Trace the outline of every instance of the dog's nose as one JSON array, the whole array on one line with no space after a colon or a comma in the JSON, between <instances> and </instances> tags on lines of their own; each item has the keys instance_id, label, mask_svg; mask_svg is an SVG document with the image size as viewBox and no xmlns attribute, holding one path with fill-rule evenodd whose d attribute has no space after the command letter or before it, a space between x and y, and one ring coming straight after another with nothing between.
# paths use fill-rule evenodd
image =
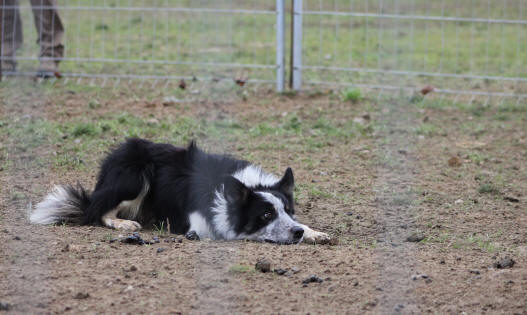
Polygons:
<instances>
[{"instance_id":1,"label":"dog's nose","mask_svg":"<svg viewBox=\"0 0 527 315\"><path fill-rule=\"evenodd\" d=\"M297 240L298 240L302 237L304 233L304 229L300 227L296 226L296 227L291 228L291 230L290 230L292 234L294 239Z\"/></svg>"}]
</instances>

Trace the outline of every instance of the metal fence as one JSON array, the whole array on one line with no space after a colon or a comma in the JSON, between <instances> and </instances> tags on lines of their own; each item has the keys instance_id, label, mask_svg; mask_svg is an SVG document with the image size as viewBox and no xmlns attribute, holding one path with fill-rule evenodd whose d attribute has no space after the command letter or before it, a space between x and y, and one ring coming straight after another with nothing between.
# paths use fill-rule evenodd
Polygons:
<instances>
[{"instance_id":1,"label":"metal fence","mask_svg":"<svg viewBox=\"0 0 527 315\"><path fill-rule=\"evenodd\" d=\"M447 94L464 97L492 99L516 98L519 103L527 94L527 0L380 0L376 1L350 0L295 0L295 26L302 28L295 30L295 45L303 45L295 50L295 87L300 88L301 84L330 85L351 85L379 90L419 90L425 87Z\"/></svg>"},{"instance_id":2,"label":"metal fence","mask_svg":"<svg viewBox=\"0 0 527 315\"><path fill-rule=\"evenodd\" d=\"M266 1L251 0L247 1L231 0L206 1L200 0L80 0L62 1L38 0L26 1L4 0L2 4L1 24L3 75L34 75L39 67L39 48L35 42L46 37L46 17L53 10L59 13L52 17L54 23L48 23L49 41L59 41L65 48L64 56L48 53L43 60L60 61L60 75L66 77L110 79L171 80L237 81L240 85L246 82L277 83L277 90L282 90L284 67L284 0ZM24 41L14 54L12 53L18 45L15 33L24 30ZM63 36L57 32L56 22L60 18L65 30ZM10 65L14 60L17 64L16 72Z\"/></svg>"},{"instance_id":3,"label":"metal fence","mask_svg":"<svg viewBox=\"0 0 527 315\"><path fill-rule=\"evenodd\" d=\"M349 86L379 90L417 90L429 85L438 92L460 96L496 98L515 97L520 101L527 96L527 0L266 0L70 0L54 5L65 27L62 43L66 49L63 56L43 56L60 62L60 72L66 77L109 79L134 79L158 81L183 79L190 80L268 83L275 84L280 92L284 86L284 75L291 75L294 90L314 85ZM3 75L33 75L39 66L39 47L33 43L43 34L35 32L34 17L50 8L51 0L34 0L28 1L4 0L1 13ZM24 42L14 55L5 53L17 44L9 33L18 32L15 20L8 18L15 9L20 10L19 23L24 32ZM15 71L3 65L15 59L18 63Z\"/></svg>"}]
</instances>

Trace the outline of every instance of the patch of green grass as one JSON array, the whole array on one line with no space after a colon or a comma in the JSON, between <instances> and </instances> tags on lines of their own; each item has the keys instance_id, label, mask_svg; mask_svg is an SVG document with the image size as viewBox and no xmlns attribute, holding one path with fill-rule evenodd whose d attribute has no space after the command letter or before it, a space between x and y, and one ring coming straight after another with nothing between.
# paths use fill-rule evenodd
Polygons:
<instances>
[{"instance_id":1,"label":"patch of green grass","mask_svg":"<svg viewBox=\"0 0 527 315\"><path fill-rule=\"evenodd\" d=\"M415 133L419 135L430 136L434 135L438 133L438 129L435 125L428 123L422 123L416 128L415 129Z\"/></svg>"},{"instance_id":2,"label":"patch of green grass","mask_svg":"<svg viewBox=\"0 0 527 315\"><path fill-rule=\"evenodd\" d=\"M165 222L162 221L157 224L153 224L153 228L154 232L158 235L165 235L169 233L168 229Z\"/></svg>"},{"instance_id":3,"label":"patch of green grass","mask_svg":"<svg viewBox=\"0 0 527 315\"><path fill-rule=\"evenodd\" d=\"M493 184L491 183L484 183L479 186L478 191L481 194L499 194L500 192L499 188Z\"/></svg>"},{"instance_id":4,"label":"patch of green grass","mask_svg":"<svg viewBox=\"0 0 527 315\"><path fill-rule=\"evenodd\" d=\"M355 103L359 102L362 98L362 92L360 89L356 88L352 89L350 89L344 92L343 97L343 101Z\"/></svg>"},{"instance_id":5,"label":"patch of green grass","mask_svg":"<svg viewBox=\"0 0 527 315\"><path fill-rule=\"evenodd\" d=\"M64 152L66 153L61 153L56 155L52 160L53 166L56 168L79 169L82 169L85 165L84 161L75 154L73 154L69 152Z\"/></svg>"},{"instance_id":6,"label":"patch of green grass","mask_svg":"<svg viewBox=\"0 0 527 315\"><path fill-rule=\"evenodd\" d=\"M93 136L98 135L99 131L96 125L92 123L82 123L84 122L75 125L71 134L75 137L88 136Z\"/></svg>"},{"instance_id":7,"label":"patch of green grass","mask_svg":"<svg viewBox=\"0 0 527 315\"><path fill-rule=\"evenodd\" d=\"M295 115L291 117L283 124L286 130L290 130L298 134L300 134L302 131L302 123L300 119Z\"/></svg>"},{"instance_id":8,"label":"patch of green grass","mask_svg":"<svg viewBox=\"0 0 527 315\"><path fill-rule=\"evenodd\" d=\"M474 105L470 107L470 113L475 116L477 117L481 117L489 108L488 106L485 106L481 104L474 104Z\"/></svg>"},{"instance_id":9,"label":"patch of green grass","mask_svg":"<svg viewBox=\"0 0 527 315\"><path fill-rule=\"evenodd\" d=\"M252 272L254 271L254 267L246 265L240 264L234 264L236 265L232 265L229 269L229 272L234 273L245 273Z\"/></svg>"},{"instance_id":10,"label":"patch of green grass","mask_svg":"<svg viewBox=\"0 0 527 315\"><path fill-rule=\"evenodd\" d=\"M466 240L466 242L470 245L475 245L479 248L490 253L494 253L497 249L496 245L492 242L488 240L484 240L480 237L474 236L469 236Z\"/></svg>"},{"instance_id":11,"label":"patch of green grass","mask_svg":"<svg viewBox=\"0 0 527 315\"><path fill-rule=\"evenodd\" d=\"M91 99L88 103L88 107L91 109L95 109L100 108L101 105L98 100L94 99Z\"/></svg>"},{"instance_id":12,"label":"patch of green grass","mask_svg":"<svg viewBox=\"0 0 527 315\"><path fill-rule=\"evenodd\" d=\"M498 111L500 112L507 113L516 113L527 112L527 101L526 103L525 101L518 104L514 103L505 103L498 107Z\"/></svg>"},{"instance_id":13,"label":"patch of green grass","mask_svg":"<svg viewBox=\"0 0 527 315\"><path fill-rule=\"evenodd\" d=\"M488 158L486 155L485 155L481 153L477 152L472 152L468 154L469 159L474 163L479 164L489 159Z\"/></svg>"}]
</instances>

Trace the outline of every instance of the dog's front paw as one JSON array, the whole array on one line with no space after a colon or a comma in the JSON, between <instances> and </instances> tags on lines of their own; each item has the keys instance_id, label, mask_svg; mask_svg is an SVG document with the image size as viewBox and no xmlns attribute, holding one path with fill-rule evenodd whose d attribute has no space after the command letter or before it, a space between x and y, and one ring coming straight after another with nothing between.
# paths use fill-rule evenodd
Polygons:
<instances>
[{"instance_id":1,"label":"dog's front paw","mask_svg":"<svg viewBox=\"0 0 527 315\"><path fill-rule=\"evenodd\" d=\"M185 235L185 236L188 240L195 241L199 241L200 239L199 235L194 231L192 230L188 232Z\"/></svg>"},{"instance_id":2,"label":"dog's front paw","mask_svg":"<svg viewBox=\"0 0 527 315\"><path fill-rule=\"evenodd\" d=\"M303 242L311 244L328 244L331 240L330 236L326 233L315 231L310 229L305 231L304 235Z\"/></svg>"},{"instance_id":3,"label":"dog's front paw","mask_svg":"<svg viewBox=\"0 0 527 315\"><path fill-rule=\"evenodd\" d=\"M111 227L118 230L134 232L140 230L142 227L138 222L130 220L116 219L114 219L110 221L110 227Z\"/></svg>"}]
</instances>

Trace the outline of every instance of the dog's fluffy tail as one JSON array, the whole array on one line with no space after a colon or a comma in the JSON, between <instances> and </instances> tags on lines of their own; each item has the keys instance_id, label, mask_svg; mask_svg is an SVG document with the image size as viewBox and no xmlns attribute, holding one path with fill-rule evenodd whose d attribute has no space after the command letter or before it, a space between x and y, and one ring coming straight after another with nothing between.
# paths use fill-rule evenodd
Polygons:
<instances>
[{"instance_id":1,"label":"dog's fluffy tail","mask_svg":"<svg viewBox=\"0 0 527 315\"><path fill-rule=\"evenodd\" d=\"M61 222L83 224L86 220L86 211L90 203L89 195L80 184L77 189L69 185L67 186L55 186L52 192L46 196L44 200L38 204L33 212L30 216L30 222L37 224L49 224Z\"/></svg>"}]
</instances>

